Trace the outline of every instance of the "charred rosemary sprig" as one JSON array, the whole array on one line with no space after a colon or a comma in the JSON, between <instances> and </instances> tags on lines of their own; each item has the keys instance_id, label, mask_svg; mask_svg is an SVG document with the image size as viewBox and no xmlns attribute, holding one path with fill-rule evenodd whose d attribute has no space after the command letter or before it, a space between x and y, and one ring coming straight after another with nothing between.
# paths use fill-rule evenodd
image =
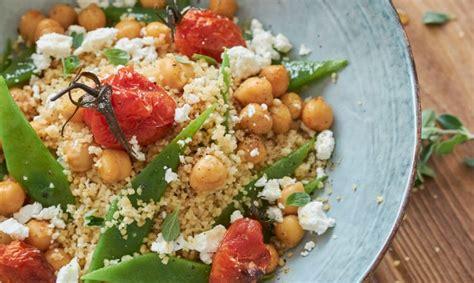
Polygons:
<instances>
[{"instance_id":1,"label":"charred rosemary sprig","mask_svg":"<svg viewBox=\"0 0 474 283\"><path fill-rule=\"evenodd\" d=\"M134 156L131 146L120 126L117 120L111 101L112 91L112 87L106 84L102 85L98 77L94 74L90 72L79 72L71 82L69 86L50 99L54 101L67 94L70 100L76 107L75 111L66 121L61 130L61 134L63 135L65 127L80 108L94 109L102 114L105 118L110 130L117 140L130 155ZM74 89L81 89L86 93L78 99L76 100L72 97L71 92ZM78 81L84 77L94 82L95 86L91 87Z\"/></svg>"},{"instance_id":2,"label":"charred rosemary sprig","mask_svg":"<svg viewBox=\"0 0 474 283\"><path fill-rule=\"evenodd\" d=\"M158 18L159 18L161 22L170 28L172 32L171 33L172 39L174 42L174 35L177 26L186 13L190 10L189 6L181 10L178 8L178 4L174 0L173 5L168 5L165 9L166 18L165 18L158 14Z\"/></svg>"}]
</instances>

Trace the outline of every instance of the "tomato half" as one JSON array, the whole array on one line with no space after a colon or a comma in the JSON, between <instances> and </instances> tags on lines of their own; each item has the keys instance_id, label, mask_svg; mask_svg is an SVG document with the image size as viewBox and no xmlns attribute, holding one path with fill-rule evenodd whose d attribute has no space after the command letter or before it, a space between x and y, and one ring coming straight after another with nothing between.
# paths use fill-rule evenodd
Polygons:
<instances>
[{"instance_id":1,"label":"tomato half","mask_svg":"<svg viewBox=\"0 0 474 283\"><path fill-rule=\"evenodd\" d=\"M234 22L225 17L220 16L209 10L191 9L183 17L176 28L175 37L175 45L179 52L190 57L194 54L201 54L209 56L220 62L221 60L221 55L225 48L230 48L236 46L245 46L245 42L240 29Z\"/></svg>"},{"instance_id":2,"label":"tomato half","mask_svg":"<svg viewBox=\"0 0 474 283\"><path fill-rule=\"evenodd\" d=\"M0 282L7 283L30 283L43 283L50 282L54 283L55 281L54 269L49 265L41 251L21 241L15 241L7 245L0 245Z\"/></svg>"},{"instance_id":3,"label":"tomato half","mask_svg":"<svg viewBox=\"0 0 474 283\"><path fill-rule=\"evenodd\" d=\"M262 226L258 221L246 218L238 220L231 225L225 235L217 252L214 257L209 282L212 283L236 283L255 282L259 277L263 275L265 270L270 262L270 254L265 245L263 239Z\"/></svg>"},{"instance_id":4,"label":"tomato half","mask_svg":"<svg viewBox=\"0 0 474 283\"><path fill-rule=\"evenodd\" d=\"M118 73L110 76L101 83L112 85L112 105L119 124L121 128L129 141L135 135L140 145L145 145L152 143L165 136L173 124L176 105L174 100L168 95L164 89L150 81L142 75L134 71L132 67L127 67L119 70ZM105 118L102 114L93 109L85 109L84 114L84 120L91 130L96 142L104 147L121 149L121 146L109 128Z\"/></svg>"}]
</instances>

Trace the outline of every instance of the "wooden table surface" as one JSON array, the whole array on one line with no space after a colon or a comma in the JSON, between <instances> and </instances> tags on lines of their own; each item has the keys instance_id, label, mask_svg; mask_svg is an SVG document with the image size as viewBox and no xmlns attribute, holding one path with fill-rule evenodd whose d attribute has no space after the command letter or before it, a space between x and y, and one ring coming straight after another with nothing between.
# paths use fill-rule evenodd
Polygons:
<instances>
[{"instance_id":1,"label":"wooden table surface","mask_svg":"<svg viewBox=\"0 0 474 283\"><path fill-rule=\"evenodd\" d=\"M453 154L434 158L431 163L438 175L435 179L427 181L423 188L414 191L411 195L404 220L383 260L374 273L368 277L367 282L474 282L474 169L470 169L461 162L467 157L474 158L474 141L458 147ZM443 112L453 113L461 118L469 129L474 133L474 0L393 0L394 7L405 10L410 21L405 27L413 51L418 75L422 108ZM442 11L455 16L455 20L441 27L428 27L422 24L422 16L427 10Z\"/></svg>"}]
</instances>

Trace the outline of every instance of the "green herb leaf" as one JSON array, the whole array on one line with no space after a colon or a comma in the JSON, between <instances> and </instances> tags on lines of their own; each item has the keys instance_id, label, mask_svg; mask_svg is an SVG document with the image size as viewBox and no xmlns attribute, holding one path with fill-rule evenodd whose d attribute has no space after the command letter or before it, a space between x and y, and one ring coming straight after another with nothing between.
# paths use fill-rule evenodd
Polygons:
<instances>
[{"instance_id":1,"label":"green herb leaf","mask_svg":"<svg viewBox=\"0 0 474 283\"><path fill-rule=\"evenodd\" d=\"M194 54L192 57L193 60L197 61L202 60L206 61L209 65L216 65L219 63L213 58L205 55L199 54Z\"/></svg>"},{"instance_id":2,"label":"green herb leaf","mask_svg":"<svg viewBox=\"0 0 474 283\"><path fill-rule=\"evenodd\" d=\"M454 149L455 146L464 142L468 140L470 138L464 134L460 133L445 141L441 142L436 146L435 151L438 154L447 154L451 153Z\"/></svg>"},{"instance_id":3,"label":"green herb leaf","mask_svg":"<svg viewBox=\"0 0 474 283\"><path fill-rule=\"evenodd\" d=\"M191 64L192 62L186 57L178 55L175 55L175 58L177 62L184 64Z\"/></svg>"},{"instance_id":4,"label":"green herb leaf","mask_svg":"<svg viewBox=\"0 0 474 283\"><path fill-rule=\"evenodd\" d=\"M173 241L178 238L178 237L180 233L180 225L178 217L179 213L179 209L176 209L173 213L169 214L165 219L162 225L162 231L163 237L165 241Z\"/></svg>"},{"instance_id":5,"label":"green herb leaf","mask_svg":"<svg viewBox=\"0 0 474 283\"><path fill-rule=\"evenodd\" d=\"M459 118L453 115L449 114L442 114L438 116L437 120L441 125L444 129L450 129L455 130L460 129L463 127L463 123L459 120Z\"/></svg>"},{"instance_id":6,"label":"green herb leaf","mask_svg":"<svg viewBox=\"0 0 474 283\"><path fill-rule=\"evenodd\" d=\"M422 111L422 127L433 127L435 126L436 116L435 112L433 110L429 109Z\"/></svg>"},{"instance_id":7,"label":"green herb leaf","mask_svg":"<svg viewBox=\"0 0 474 283\"><path fill-rule=\"evenodd\" d=\"M423 23L426 25L441 25L449 21L451 18L447 13L429 11L425 13L423 17Z\"/></svg>"},{"instance_id":8,"label":"green herb leaf","mask_svg":"<svg viewBox=\"0 0 474 283\"><path fill-rule=\"evenodd\" d=\"M130 58L130 55L125 51L120 49L114 48L105 49L103 53L112 64L117 65L125 65L129 62Z\"/></svg>"},{"instance_id":9,"label":"green herb leaf","mask_svg":"<svg viewBox=\"0 0 474 283\"><path fill-rule=\"evenodd\" d=\"M465 164L469 167L470 167L474 168L474 158L466 158L464 161Z\"/></svg>"},{"instance_id":10,"label":"green herb leaf","mask_svg":"<svg viewBox=\"0 0 474 283\"><path fill-rule=\"evenodd\" d=\"M286 205L291 206L296 206L300 207L305 205L311 201L311 198L309 194L305 192L295 192L288 197L286 201Z\"/></svg>"},{"instance_id":11,"label":"green herb leaf","mask_svg":"<svg viewBox=\"0 0 474 283\"><path fill-rule=\"evenodd\" d=\"M73 55L67 57L62 60L63 66L63 70L65 75L73 74L80 64L80 61L78 56Z\"/></svg>"},{"instance_id":12,"label":"green herb leaf","mask_svg":"<svg viewBox=\"0 0 474 283\"><path fill-rule=\"evenodd\" d=\"M82 33L72 32L71 35L73 42L72 46L75 50L76 49L81 46L82 43L84 39L84 33Z\"/></svg>"}]
</instances>

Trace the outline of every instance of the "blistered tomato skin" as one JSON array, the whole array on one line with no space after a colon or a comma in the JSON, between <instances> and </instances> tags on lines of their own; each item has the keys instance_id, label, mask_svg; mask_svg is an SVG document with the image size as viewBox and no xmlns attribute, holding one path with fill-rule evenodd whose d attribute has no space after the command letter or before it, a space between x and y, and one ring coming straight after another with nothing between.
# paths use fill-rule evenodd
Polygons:
<instances>
[{"instance_id":1,"label":"blistered tomato skin","mask_svg":"<svg viewBox=\"0 0 474 283\"><path fill-rule=\"evenodd\" d=\"M209 56L220 62L221 62L221 55L225 48L230 48L236 46L245 46L245 42L240 29L234 22L224 17L220 16L209 10L192 9L185 14L176 28L175 37L175 45L179 52L190 57L194 54L201 54Z\"/></svg>"},{"instance_id":2,"label":"blistered tomato skin","mask_svg":"<svg viewBox=\"0 0 474 283\"><path fill-rule=\"evenodd\" d=\"M5 283L47 283L51 282L54 283L56 279L54 274L54 270L47 262L41 251L21 241L15 241L7 245L0 245L0 282Z\"/></svg>"},{"instance_id":3,"label":"blistered tomato skin","mask_svg":"<svg viewBox=\"0 0 474 283\"><path fill-rule=\"evenodd\" d=\"M103 84L107 84L112 86L112 105L119 124L127 139L131 140L135 135L139 144L144 145L152 143L165 136L174 123L174 114L176 106L175 101L167 94L165 90L155 84L142 75L136 72L130 67L120 69L117 74L115 74L102 81ZM111 132L104 116L94 109L85 109L84 114L84 120L91 130L93 134L95 142L107 148L121 149L122 147Z\"/></svg>"},{"instance_id":4,"label":"blistered tomato skin","mask_svg":"<svg viewBox=\"0 0 474 283\"><path fill-rule=\"evenodd\" d=\"M214 257L209 282L212 283L235 283L256 282L264 273L270 262L270 254L265 245L263 239L262 226L258 221L246 218L238 220L231 225L225 235L217 252Z\"/></svg>"}]
</instances>

